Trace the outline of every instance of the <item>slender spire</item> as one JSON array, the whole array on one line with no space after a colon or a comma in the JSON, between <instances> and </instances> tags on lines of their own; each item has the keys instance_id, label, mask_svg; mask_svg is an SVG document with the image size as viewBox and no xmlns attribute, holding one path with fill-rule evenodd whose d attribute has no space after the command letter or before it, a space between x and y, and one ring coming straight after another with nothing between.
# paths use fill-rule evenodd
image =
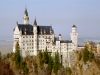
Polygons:
<instances>
[{"instance_id":1,"label":"slender spire","mask_svg":"<svg viewBox=\"0 0 100 75\"><path fill-rule=\"evenodd\" d=\"M24 17L23 16L24 24L27 25L29 24L29 20L27 8L25 5Z\"/></svg>"},{"instance_id":2,"label":"slender spire","mask_svg":"<svg viewBox=\"0 0 100 75\"><path fill-rule=\"evenodd\" d=\"M16 25L18 26L18 21L16 21Z\"/></svg>"},{"instance_id":3,"label":"slender spire","mask_svg":"<svg viewBox=\"0 0 100 75\"><path fill-rule=\"evenodd\" d=\"M25 11L24 13L27 17L28 15L27 8L25 4Z\"/></svg>"},{"instance_id":4,"label":"slender spire","mask_svg":"<svg viewBox=\"0 0 100 75\"><path fill-rule=\"evenodd\" d=\"M37 25L36 18L35 16L34 25Z\"/></svg>"}]
</instances>

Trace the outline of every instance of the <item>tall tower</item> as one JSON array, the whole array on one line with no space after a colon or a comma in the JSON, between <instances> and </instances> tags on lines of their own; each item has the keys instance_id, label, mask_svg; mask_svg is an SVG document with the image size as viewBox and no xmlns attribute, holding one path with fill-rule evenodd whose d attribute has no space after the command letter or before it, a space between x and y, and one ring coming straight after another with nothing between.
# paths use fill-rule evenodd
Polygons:
<instances>
[{"instance_id":1,"label":"tall tower","mask_svg":"<svg viewBox=\"0 0 100 75\"><path fill-rule=\"evenodd\" d=\"M36 19L35 17L33 29L34 31L34 55L37 56L37 24Z\"/></svg>"},{"instance_id":2,"label":"tall tower","mask_svg":"<svg viewBox=\"0 0 100 75\"><path fill-rule=\"evenodd\" d=\"M24 24L29 24L29 19L28 15L27 8L25 8L24 17L23 16Z\"/></svg>"},{"instance_id":3,"label":"tall tower","mask_svg":"<svg viewBox=\"0 0 100 75\"><path fill-rule=\"evenodd\" d=\"M76 49L78 45L78 37L77 28L74 24L72 27L72 32L70 34L72 42L72 44L73 42Z\"/></svg>"}]
</instances>

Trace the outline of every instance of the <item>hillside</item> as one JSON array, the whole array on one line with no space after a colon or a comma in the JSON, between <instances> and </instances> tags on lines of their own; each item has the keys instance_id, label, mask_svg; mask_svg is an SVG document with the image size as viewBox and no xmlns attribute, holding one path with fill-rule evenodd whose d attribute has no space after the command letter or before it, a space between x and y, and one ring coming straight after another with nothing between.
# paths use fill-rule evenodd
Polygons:
<instances>
[{"instance_id":1,"label":"hillside","mask_svg":"<svg viewBox=\"0 0 100 75\"><path fill-rule=\"evenodd\" d=\"M47 50L44 52L39 51L41 52L39 52L38 56L27 56L26 58L22 58L19 53L19 49L16 53L9 53L5 56L1 56L1 52L0 55L0 75L100 75L100 61L99 57L95 56L94 55L92 52L87 50L87 48L83 49L85 50L77 51L75 53L77 58L75 62L74 66L65 68L60 64L59 58L58 54L59 56L58 52L56 53L54 58L50 57L52 56L48 54Z\"/></svg>"}]
</instances>

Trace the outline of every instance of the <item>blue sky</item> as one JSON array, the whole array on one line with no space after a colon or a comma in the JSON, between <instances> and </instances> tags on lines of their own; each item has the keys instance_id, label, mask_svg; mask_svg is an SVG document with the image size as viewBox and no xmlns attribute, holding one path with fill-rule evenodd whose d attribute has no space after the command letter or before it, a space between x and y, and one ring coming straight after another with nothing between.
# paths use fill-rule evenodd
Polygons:
<instances>
[{"instance_id":1,"label":"blue sky","mask_svg":"<svg viewBox=\"0 0 100 75\"><path fill-rule=\"evenodd\" d=\"M38 25L52 25L53 28L55 32L55 34L57 37L59 33L61 33L64 39L70 39L70 34L72 25L74 24L76 25L78 29L77 29L79 34L79 38L88 39L92 39L90 38L96 39L100 39L100 0L0 0L0 40L5 39L12 39L13 41L13 29L16 25L16 21L18 21L18 23L23 24L23 18L25 7L26 4L29 16L29 23L32 24L33 24L35 17L36 17Z\"/></svg>"}]
</instances>

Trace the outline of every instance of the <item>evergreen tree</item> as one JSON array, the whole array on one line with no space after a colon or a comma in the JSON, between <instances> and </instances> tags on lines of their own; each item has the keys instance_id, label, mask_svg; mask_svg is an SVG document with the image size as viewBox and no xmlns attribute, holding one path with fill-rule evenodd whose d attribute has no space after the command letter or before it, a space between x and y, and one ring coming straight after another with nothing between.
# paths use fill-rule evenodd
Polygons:
<instances>
[{"instance_id":1,"label":"evergreen tree","mask_svg":"<svg viewBox=\"0 0 100 75\"><path fill-rule=\"evenodd\" d=\"M88 47L86 45L83 52L83 60L85 64L86 64L86 63L89 59L89 54Z\"/></svg>"},{"instance_id":2,"label":"evergreen tree","mask_svg":"<svg viewBox=\"0 0 100 75\"><path fill-rule=\"evenodd\" d=\"M51 55L49 55L49 57L48 68L51 72L52 71L53 65L53 59Z\"/></svg>"},{"instance_id":3,"label":"evergreen tree","mask_svg":"<svg viewBox=\"0 0 100 75\"><path fill-rule=\"evenodd\" d=\"M28 65L23 61L24 60L20 61L20 69L23 70L23 71L26 75L28 73L28 69L26 65Z\"/></svg>"},{"instance_id":4,"label":"evergreen tree","mask_svg":"<svg viewBox=\"0 0 100 75\"><path fill-rule=\"evenodd\" d=\"M40 50L39 53L39 65L42 66L44 62L43 61L43 54Z\"/></svg>"},{"instance_id":5,"label":"evergreen tree","mask_svg":"<svg viewBox=\"0 0 100 75\"><path fill-rule=\"evenodd\" d=\"M48 64L49 58L47 50L47 46L46 49L44 53L44 63Z\"/></svg>"},{"instance_id":6,"label":"evergreen tree","mask_svg":"<svg viewBox=\"0 0 100 75\"><path fill-rule=\"evenodd\" d=\"M91 62L93 58L94 60L94 54L91 50L89 53L89 59Z\"/></svg>"},{"instance_id":7,"label":"evergreen tree","mask_svg":"<svg viewBox=\"0 0 100 75\"><path fill-rule=\"evenodd\" d=\"M20 48L18 42L16 44L15 50L16 49L14 57L15 63L19 68L20 66L20 62L22 61L22 57L20 55L20 49L19 51Z\"/></svg>"},{"instance_id":8,"label":"evergreen tree","mask_svg":"<svg viewBox=\"0 0 100 75\"><path fill-rule=\"evenodd\" d=\"M54 62L54 66L53 67L55 75L56 74L57 74L58 69L59 71L60 65L59 56L58 51L55 55Z\"/></svg>"}]
</instances>

